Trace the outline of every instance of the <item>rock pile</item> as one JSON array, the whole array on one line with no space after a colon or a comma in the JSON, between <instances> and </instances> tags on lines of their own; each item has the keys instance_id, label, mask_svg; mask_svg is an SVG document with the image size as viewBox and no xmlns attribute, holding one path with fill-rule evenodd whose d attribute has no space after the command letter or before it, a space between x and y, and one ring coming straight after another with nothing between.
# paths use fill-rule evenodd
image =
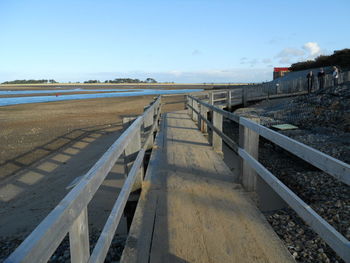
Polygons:
<instances>
[{"instance_id":1,"label":"rock pile","mask_svg":"<svg viewBox=\"0 0 350 263\"><path fill-rule=\"evenodd\" d=\"M259 116L261 124L269 127L275 124L289 123L299 127L297 130L279 131L283 134L323 152L346 163L350 163L350 82L340 86L290 100L285 100L281 103L265 103L236 111L236 113L246 116ZM259 161L279 179L318 213L324 219L350 241L350 187L341 182L266 140L260 139ZM298 262L344 262L335 253L293 210L286 208L265 216L280 237L285 243L288 249Z\"/></svg>"}]
</instances>

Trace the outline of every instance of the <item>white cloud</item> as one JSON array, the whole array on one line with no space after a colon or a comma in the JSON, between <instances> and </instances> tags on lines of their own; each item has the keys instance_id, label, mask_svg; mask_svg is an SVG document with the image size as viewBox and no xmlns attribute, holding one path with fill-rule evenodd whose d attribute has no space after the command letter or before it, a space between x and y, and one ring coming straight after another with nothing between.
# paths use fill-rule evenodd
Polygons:
<instances>
[{"instance_id":1,"label":"white cloud","mask_svg":"<svg viewBox=\"0 0 350 263\"><path fill-rule=\"evenodd\" d=\"M320 55L321 53L321 49L317 42L308 42L304 44L302 48L308 52L309 54L308 59L312 59Z\"/></svg>"},{"instance_id":2,"label":"white cloud","mask_svg":"<svg viewBox=\"0 0 350 263\"><path fill-rule=\"evenodd\" d=\"M306 53L305 52L299 49L295 48L284 48L283 50L278 53L275 57L278 58L290 58L298 56L302 56Z\"/></svg>"}]
</instances>

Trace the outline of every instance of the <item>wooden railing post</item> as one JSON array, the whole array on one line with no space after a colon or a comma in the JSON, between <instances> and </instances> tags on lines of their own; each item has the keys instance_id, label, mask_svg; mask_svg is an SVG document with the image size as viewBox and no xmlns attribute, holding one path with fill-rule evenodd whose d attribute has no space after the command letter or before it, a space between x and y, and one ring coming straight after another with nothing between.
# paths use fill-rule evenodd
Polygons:
<instances>
[{"instance_id":1,"label":"wooden railing post","mask_svg":"<svg viewBox=\"0 0 350 263\"><path fill-rule=\"evenodd\" d=\"M133 138L126 147L124 151L124 158L125 176L127 176L130 171L136 157L141 148L141 128L138 128ZM137 178L131 191L134 191L140 189L142 185L143 177L143 171L144 170L140 169L140 176Z\"/></svg>"},{"instance_id":2,"label":"wooden railing post","mask_svg":"<svg viewBox=\"0 0 350 263\"><path fill-rule=\"evenodd\" d=\"M227 95L227 106L230 110L231 106L231 102L232 98L231 96L232 96L231 90L228 90Z\"/></svg>"},{"instance_id":3,"label":"wooden railing post","mask_svg":"<svg viewBox=\"0 0 350 263\"><path fill-rule=\"evenodd\" d=\"M210 92L209 93L209 104L214 105L214 92L212 91Z\"/></svg>"},{"instance_id":4,"label":"wooden railing post","mask_svg":"<svg viewBox=\"0 0 350 263\"><path fill-rule=\"evenodd\" d=\"M196 114L199 112L199 108L198 104L199 104L197 101L193 100L192 99L193 103L193 109L197 111L197 113L194 111L193 112L193 116L192 118L194 122L197 122L198 120L198 114Z\"/></svg>"},{"instance_id":5,"label":"wooden railing post","mask_svg":"<svg viewBox=\"0 0 350 263\"><path fill-rule=\"evenodd\" d=\"M88 223L87 206L81 212L74 222L70 229L69 234L70 245L71 263L83 263L88 262L90 255L89 238L88 227Z\"/></svg>"},{"instance_id":6,"label":"wooden railing post","mask_svg":"<svg viewBox=\"0 0 350 263\"><path fill-rule=\"evenodd\" d=\"M257 133L242 125L239 125L239 146L257 160L258 158L259 135ZM248 163L244 160L242 160L241 165L241 180L242 184L247 191L256 191L256 179L257 175L254 169L250 167ZM259 123L259 118L251 118L252 121Z\"/></svg>"},{"instance_id":7,"label":"wooden railing post","mask_svg":"<svg viewBox=\"0 0 350 263\"><path fill-rule=\"evenodd\" d=\"M194 112L193 109L194 100L191 98L190 99L190 101L189 105L191 106L190 109L190 116L193 121Z\"/></svg>"},{"instance_id":8,"label":"wooden railing post","mask_svg":"<svg viewBox=\"0 0 350 263\"><path fill-rule=\"evenodd\" d=\"M247 91L248 87L243 87L242 90L242 103L245 108L247 105L248 89Z\"/></svg>"},{"instance_id":9,"label":"wooden railing post","mask_svg":"<svg viewBox=\"0 0 350 263\"><path fill-rule=\"evenodd\" d=\"M144 126L143 124L144 130L143 128L144 138L146 139L151 131L152 125L153 127L155 113L156 109L154 107L144 118ZM148 150L152 148L154 141L153 134L150 138L150 142L146 150Z\"/></svg>"},{"instance_id":10,"label":"wooden railing post","mask_svg":"<svg viewBox=\"0 0 350 263\"><path fill-rule=\"evenodd\" d=\"M203 105L201 105L200 110L201 115L205 118L207 119L208 109ZM201 132L206 133L208 132L207 125L207 123L203 120L201 120L201 126L200 128Z\"/></svg>"},{"instance_id":11,"label":"wooden railing post","mask_svg":"<svg viewBox=\"0 0 350 263\"><path fill-rule=\"evenodd\" d=\"M219 153L222 153L222 138L214 131L212 131L212 145L215 151ZM212 118L212 125L220 131L222 131L223 120L223 116L219 113L215 111L213 111Z\"/></svg>"},{"instance_id":12,"label":"wooden railing post","mask_svg":"<svg viewBox=\"0 0 350 263\"><path fill-rule=\"evenodd\" d=\"M201 108L204 106L199 103L197 103L198 107L198 112L197 116L198 120L197 125L199 130L201 130L203 119L202 121L201 112Z\"/></svg>"}]
</instances>

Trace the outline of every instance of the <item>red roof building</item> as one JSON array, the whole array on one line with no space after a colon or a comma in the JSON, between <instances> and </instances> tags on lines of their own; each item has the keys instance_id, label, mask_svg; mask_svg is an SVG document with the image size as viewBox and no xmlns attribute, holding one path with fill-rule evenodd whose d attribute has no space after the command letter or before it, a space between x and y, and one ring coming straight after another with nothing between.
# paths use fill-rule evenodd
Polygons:
<instances>
[{"instance_id":1,"label":"red roof building","mask_svg":"<svg viewBox=\"0 0 350 263\"><path fill-rule=\"evenodd\" d=\"M287 67L275 67L273 73L273 79L275 79L283 76L287 73L290 72L289 68Z\"/></svg>"}]
</instances>

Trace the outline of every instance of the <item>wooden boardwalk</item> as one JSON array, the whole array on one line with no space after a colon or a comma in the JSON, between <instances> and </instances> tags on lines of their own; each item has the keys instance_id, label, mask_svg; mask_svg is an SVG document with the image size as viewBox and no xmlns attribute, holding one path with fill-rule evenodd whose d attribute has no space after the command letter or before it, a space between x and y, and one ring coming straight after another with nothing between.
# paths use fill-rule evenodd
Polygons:
<instances>
[{"instance_id":1,"label":"wooden boardwalk","mask_svg":"<svg viewBox=\"0 0 350 263\"><path fill-rule=\"evenodd\" d=\"M232 173L224 163L220 155L213 151L207 140L200 132L185 111L164 114L162 121L161 129L157 136L156 141L143 185L142 192L121 261L126 262L274 262L294 262L294 260L273 231L265 219L242 189L240 185L233 183L234 179Z\"/></svg>"}]
</instances>

